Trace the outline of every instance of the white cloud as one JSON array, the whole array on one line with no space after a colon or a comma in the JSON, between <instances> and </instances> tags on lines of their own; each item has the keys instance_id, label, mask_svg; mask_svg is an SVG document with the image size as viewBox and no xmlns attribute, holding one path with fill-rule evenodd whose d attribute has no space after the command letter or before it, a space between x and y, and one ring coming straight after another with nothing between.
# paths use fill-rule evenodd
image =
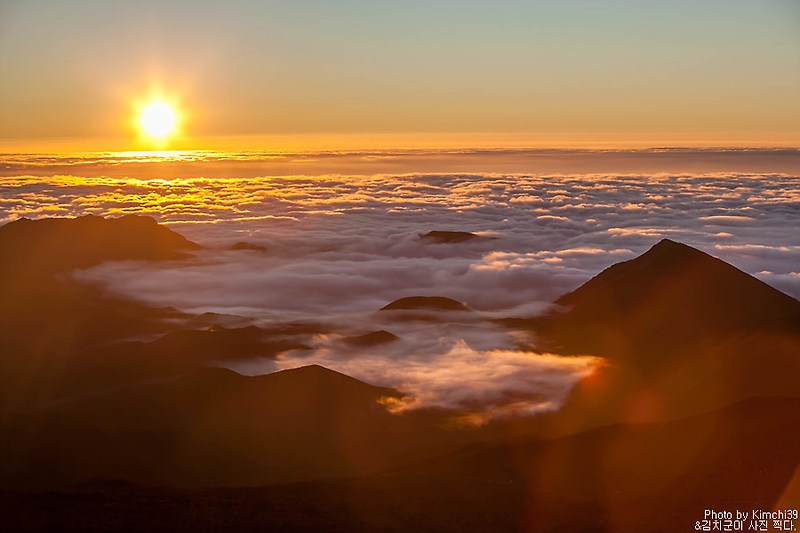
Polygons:
<instances>
[{"instance_id":1,"label":"white cloud","mask_svg":"<svg viewBox=\"0 0 800 533\"><path fill-rule=\"evenodd\" d=\"M102 283L113 291L160 305L172 305L195 312L213 311L254 316L260 324L299 320L325 323L341 334L359 334L385 327L402 338L398 343L345 358L333 339L312 339L312 353L294 354L278 362L279 368L316 362L375 383L401 387L411 398L399 408L427 405L466 406L479 397L498 412L507 409L531 412L559 404L562 395L593 363L522 352L506 333L479 320L481 316L531 316L613 263L633 258L666 236L712 253L796 297L800 297L800 202L800 179L786 175L683 174L618 175L416 174L355 176L254 176L253 165L241 179L185 178L166 180L63 176L13 176L0 181L0 221L29 216L138 213L151 215L195 240L212 248L191 261L165 264L110 263L76 274L79 278ZM459 324L405 324L393 322L375 311L394 299L416 295L447 296L484 313ZM417 237L431 230L468 231L496 237L455 244L428 244ZM267 253L221 250L239 240L266 245ZM249 362L248 370L275 371L275 362ZM205 175L214 175L214 163L192 162ZM48 159L36 163L49 168L58 163Z\"/></svg>"},{"instance_id":2,"label":"white cloud","mask_svg":"<svg viewBox=\"0 0 800 533\"><path fill-rule=\"evenodd\" d=\"M698 219L709 225L725 226L746 225L756 220L756 219L750 216L740 215L713 215L701 217ZM716 200L724 201L721 199L714 199Z\"/></svg>"},{"instance_id":3,"label":"white cloud","mask_svg":"<svg viewBox=\"0 0 800 533\"><path fill-rule=\"evenodd\" d=\"M282 355L274 361L254 360L227 364L233 369L246 374L256 374L317 364L377 385L395 388L403 393L403 398L385 398L383 404L393 412L430 408L452 410L471 423L482 423L494 417L513 414L530 415L558 409L575 383L603 363L601 359L588 356L559 356L550 354L504 349L474 349L465 340L448 336L435 336L437 326L427 325L415 332L406 330L401 333L401 341L380 347L374 347L359 353L350 347L337 346L335 338L322 337L322 342L311 353L291 352ZM501 334L495 330L489 336Z\"/></svg>"}]
</instances>

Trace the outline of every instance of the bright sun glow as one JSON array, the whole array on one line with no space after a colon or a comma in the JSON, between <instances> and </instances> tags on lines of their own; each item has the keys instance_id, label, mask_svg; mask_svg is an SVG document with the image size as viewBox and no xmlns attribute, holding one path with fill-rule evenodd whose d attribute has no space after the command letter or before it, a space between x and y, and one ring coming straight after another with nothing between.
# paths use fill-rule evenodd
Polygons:
<instances>
[{"instance_id":1,"label":"bright sun glow","mask_svg":"<svg viewBox=\"0 0 800 533\"><path fill-rule=\"evenodd\" d=\"M175 132L177 125L177 115L174 109L167 103L160 101L155 101L147 104L142 108L139 117L139 124L143 133L152 139L157 140L164 140L173 133Z\"/></svg>"}]
</instances>

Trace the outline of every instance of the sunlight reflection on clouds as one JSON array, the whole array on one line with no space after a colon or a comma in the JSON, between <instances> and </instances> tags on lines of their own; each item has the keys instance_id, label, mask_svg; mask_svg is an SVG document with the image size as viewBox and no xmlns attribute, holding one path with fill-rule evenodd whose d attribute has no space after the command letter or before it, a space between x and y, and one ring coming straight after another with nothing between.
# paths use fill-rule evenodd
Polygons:
<instances>
[{"instance_id":1,"label":"sunlight reflection on clouds","mask_svg":"<svg viewBox=\"0 0 800 533\"><path fill-rule=\"evenodd\" d=\"M792 246L800 244L796 229L800 224L800 179L791 176L699 175L609 176L605 175L549 176L461 174L452 175L282 176L240 179L143 179L64 176L40 177L28 176L6 177L0 183L0 220L7 221L20 217L143 214L152 216L197 240L210 245L245 239L269 244L274 253L325 261L315 255L329 249L378 257L469 258L468 267L479 257L494 252L525 254L560 253L585 247L618 252L600 262L588 257L569 266L583 270L587 278L611 262L639 253L664 236L710 251L751 273L768 271L780 277L779 288L800 296L800 287L784 275L796 270L800 255ZM419 245L415 236L433 229L462 230L495 235L497 240L458 246ZM769 255L752 246L778 249ZM556 254L547 261L556 268Z\"/></svg>"},{"instance_id":2,"label":"sunlight reflection on clouds","mask_svg":"<svg viewBox=\"0 0 800 533\"><path fill-rule=\"evenodd\" d=\"M110 291L158 305L170 305L197 314L208 311L253 316L260 325L293 321L321 323L339 335L357 335L384 328L402 337L400 341L365 352L343 349L335 338L310 340L308 352L288 354L277 361L251 361L236 370L255 374L316 362L372 383L400 388L408 398L388 407L399 410L430 406L468 410L476 403L486 404L488 411L474 413L479 422L503 412L537 412L559 407L570 386L593 368L597 361L547 359L488 321L432 325L389 322L376 311L397 298L418 295L446 296L467 304L484 318L541 314L555 298L575 288L611 264L633 258L664 237L698 247L729 262L796 297L800 296L800 178L780 175L599 175L551 176L495 174L408 174L363 176L277 176L250 178L141 179L69 176L0 178L0 222L23 217L142 214L151 216L207 247L191 261L159 263L111 262L75 274L79 279L102 283ZM493 237L452 244L428 242L419 236L432 230L467 231ZM263 245L267 251L229 250L239 240ZM414 373L417 362L426 372Z\"/></svg>"}]
</instances>

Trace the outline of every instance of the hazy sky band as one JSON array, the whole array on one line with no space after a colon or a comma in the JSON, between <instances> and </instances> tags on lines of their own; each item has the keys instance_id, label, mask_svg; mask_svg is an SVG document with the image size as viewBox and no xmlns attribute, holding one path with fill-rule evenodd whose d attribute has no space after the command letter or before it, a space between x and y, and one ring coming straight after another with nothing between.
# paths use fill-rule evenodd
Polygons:
<instances>
[{"instance_id":1,"label":"hazy sky band","mask_svg":"<svg viewBox=\"0 0 800 533\"><path fill-rule=\"evenodd\" d=\"M6 81L0 87L0 135L1 139L60 137L72 138L117 136L129 127L132 102L155 89L177 98L187 110L187 130L197 136L297 134L321 132L553 132L562 134L619 136L696 134L705 136L797 139L800 123L800 4L791 0L644 0L487 2L471 1L408 1L190 2L140 2L11 0L0 5L0 68Z\"/></svg>"},{"instance_id":2,"label":"hazy sky band","mask_svg":"<svg viewBox=\"0 0 800 533\"><path fill-rule=\"evenodd\" d=\"M651 175L662 173L682 174L697 173L755 174L764 176L772 174L800 175L800 148L733 148L581 149L569 149L443 149L371 150L237 151L105 152L54 154L0 154L0 176L13 177L23 175L50 176L78 174L85 177L155 178L164 179L205 177L226 178L248 178L270 176L322 175L365 176L377 174L440 173L528 173L541 175L598 174L610 173Z\"/></svg>"}]
</instances>

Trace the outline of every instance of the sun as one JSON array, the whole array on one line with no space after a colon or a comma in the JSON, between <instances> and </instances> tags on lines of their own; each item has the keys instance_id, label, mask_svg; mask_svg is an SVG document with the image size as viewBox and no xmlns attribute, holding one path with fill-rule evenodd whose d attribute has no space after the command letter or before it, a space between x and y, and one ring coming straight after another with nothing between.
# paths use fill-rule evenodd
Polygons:
<instances>
[{"instance_id":1,"label":"sun","mask_svg":"<svg viewBox=\"0 0 800 533\"><path fill-rule=\"evenodd\" d=\"M177 131L178 117L176 110L168 103L163 101L150 101L141 108L139 116L139 126L142 133L147 137L155 141L164 141Z\"/></svg>"}]
</instances>

